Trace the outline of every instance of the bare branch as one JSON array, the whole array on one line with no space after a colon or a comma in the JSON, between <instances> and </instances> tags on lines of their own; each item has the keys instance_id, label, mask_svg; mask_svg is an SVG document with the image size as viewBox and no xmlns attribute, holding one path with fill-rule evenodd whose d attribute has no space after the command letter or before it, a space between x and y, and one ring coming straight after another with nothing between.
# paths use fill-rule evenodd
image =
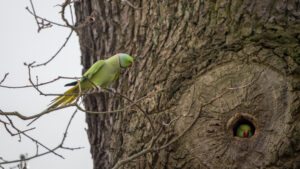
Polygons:
<instances>
[{"instance_id":1,"label":"bare branch","mask_svg":"<svg viewBox=\"0 0 300 169\"><path fill-rule=\"evenodd\" d=\"M75 106L80 110L89 113L95 113L99 114L114 113L121 112L121 110L105 112L94 112L86 111L82 108L76 104L70 104L68 105L62 106L54 109L48 110L48 109L40 113L30 116L25 116L16 111L14 112L4 112L0 110L0 115L18 116L20 118L24 120L33 119L35 119L33 121L28 124L29 125L43 115L44 115L53 111L61 109L68 107ZM140 107L137 103L126 96L120 93L117 93L115 90L107 88L103 88L107 91L118 95L132 103L131 106L135 106L144 114L146 118L149 122L153 133L155 132L155 129L151 120L147 113ZM67 94L46 94L41 91L37 86L41 86L41 84L34 84L32 80L31 73L31 68L35 63L36 62L29 63L31 64L24 63L24 65L26 65L28 69L28 79L31 85L29 86L34 88L41 94L39 95L50 96L54 96L52 95L58 96L65 95ZM85 78L98 89L102 88L101 87L99 87L87 77L82 77ZM92 94L96 92L83 93L82 94L80 90L80 93L69 94L71 95L75 95ZM42 85L46 84L53 82L57 80L62 77L58 77L57 79L44 83ZM26 86L21 86L24 87ZM123 108L122 111L124 110Z\"/></svg>"},{"instance_id":2,"label":"bare branch","mask_svg":"<svg viewBox=\"0 0 300 169\"><path fill-rule=\"evenodd\" d=\"M9 74L10 73L6 73L3 78L0 82L1 85L5 80Z\"/></svg>"},{"instance_id":3,"label":"bare branch","mask_svg":"<svg viewBox=\"0 0 300 169\"><path fill-rule=\"evenodd\" d=\"M0 111L0 115L11 116L16 116L23 120L26 120L33 119L46 114L51 112L54 111L66 108L67 107L76 106L73 104L69 104L71 105L67 105L56 108L50 110L46 110L40 113L34 115L28 116L23 115L18 112L19 111L9 112L3 112L1 109Z\"/></svg>"},{"instance_id":4,"label":"bare branch","mask_svg":"<svg viewBox=\"0 0 300 169\"><path fill-rule=\"evenodd\" d=\"M28 8L30 7L26 7L26 9L30 14L34 16L36 22L38 27L38 30L36 31L40 32L43 29L49 28L53 26L54 25L60 26L63 27L69 27L71 26L61 24L56 22L51 21L45 18L43 18L37 15L33 4L32 0L30 0L30 4L31 4L32 11ZM72 12L71 15L73 15Z\"/></svg>"},{"instance_id":5,"label":"bare branch","mask_svg":"<svg viewBox=\"0 0 300 169\"><path fill-rule=\"evenodd\" d=\"M59 148L73 151L76 150L83 149L85 147L72 147L74 148L70 147L61 146L61 147Z\"/></svg>"},{"instance_id":6,"label":"bare branch","mask_svg":"<svg viewBox=\"0 0 300 169\"><path fill-rule=\"evenodd\" d=\"M0 159L1 160L5 162L7 160L4 160L1 156Z\"/></svg>"},{"instance_id":7,"label":"bare branch","mask_svg":"<svg viewBox=\"0 0 300 169\"><path fill-rule=\"evenodd\" d=\"M53 109L44 111L40 113L30 116L25 116L16 111L14 112L4 112L0 109L0 115L4 116L8 119L9 123L4 121L0 119L0 123L2 123L7 131L12 137L18 135L21 139L21 135L26 137L35 142L36 146L36 154L32 156L28 157L23 155L17 160L7 161L0 157L1 161L0 160L0 168L5 168L1 166L3 164L7 164L11 163L20 162L17 166L19 168L27 168L27 164L26 161L51 153L61 158L65 158L63 156L54 152L58 149L75 150L82 148L83 147L78 147L72 148L64 146L63 145L66 139L67 135L71 122L77 112L77 108L73 114L69 121L60 144L56 147L52 149L49 148L35 139L28 135L28 131L35 129L36 128L30 128L25 130L21 130L16 127L13 123L9 116L16 116L24 120L32 119L44 115L53 111L61 109L72 106L75 106L75 104L71 105L63 106ZM45 18L43 18L37 15L36 10L33 3L33 0L29 0L32 7L26 7L26 10L33 16L38 27L38 33L43 29L51 27L54 25L71 28L72 30L62 45L54 55L44 63L36 64L34 62L29 64L25 64L28 68L28 79L31 85L19 86L9 86L1 85L6 79L8 75L7 72L1 80L0 78L0 87L16 89L17 88L23 88L32 87L38 91L42 95L48 95L39 90L39 86L49 84L58 80L65 77L59 77L53 80L43 83L39 83L38 75L36 78L36 84L32 81L31 68L42 66L44 66L51 62L61 51L66 45L72 35L73 31L74 31L74 27L70 25L66 19L64 19L64 11L66 6L69 5L71 15L72 23L74 26L74 18L72 8L70 4L70 0L66 0L66 1L62 7L63 8L62 13L62 18L67 24L65 25L51 21ZM39 154L39 146L44 148L48 151Z\"/></svg>"},{"instance_id":8,"label":"bare branch","mask_svg":"<svg viewBox=\"0 0 300 169\"><path fill-rule=\"evenodd\" d=\"M68 27L75 31L76 31L75 27L69 24L68 20L65 18L65 8L69 5L70 5L71 0L65 0L65 2L60 6L62 7L61 16L62 20L64 21L67 26Z\"/></svg>"},{"instance_id":9,"label":"bare branch","mask_svg":"<svg viewBox=\"0 0 300 169\"><path fill-rule=\"evenodd\" d=\"M109 111L99 112L89 111L85 110L76 103L77 102L67 105L66 105L51 109L48 110L48 109L44 111L34 115L28 116L23 115L18 112L19 111L9 112L3 112L0 108L0 115L11 116L16 116L23 120L28 120L37 118L54 111L62 109L69 107L74 107L74 106L78 108L78 110L88 113L95 114L108 114L121 112L133 106L133 105L137 105L137 103L141 101L145 98L151 95L147 95L137 100L138 101L133 101L132 104L129 105L121 109L117 110ZM92 94L96 92L92 92L88 94Z\"/></svg>"},{"instance_id":10,"label":"bare branch","mask_svg":"<svg viewBox=\"0 0 300 169\"><path fill-rule=\"evenodd\" d=\"M74 25L75 24L73 11L72 8L71 4L75 3L73 2L74 1L70 2L69 7L71 18L72 24Z\"/></svg>"},{"instance_id":11,"label":"bare branch","mask_svg":"<svg viewBox=\"0 0 300 169\"><path fill-rule=\"evenodd\" d=\"M63 44L55 54L47 61L43 63L35 65L32 65L32 68L41 66L45 66L55 58L61 51L66 45L68 42L73 32L73 30L72 30L67 37L64 43Z\"/></svg>"},{"instance_id":12,"label":"bare branch","mask_svg":"<svg viewBox=\"0 0 300 169\"><path fill-rule=\"evenodd\" d=\"M35 128L35 127L21 131L16 132L18 133L13 133L9 130L7 126L8 124L7 123L3 123L8 133L12 136L14 136L22 134L28 131L36 129Z\"/></svg>"},{"instance_id":13,"label":"bare branch","mask_svg":"<svg viewBox=\"0 0 300 169\"><path fill-rule=\"evenodd\" d=\"M77 109L83 112L89 113L92 114L106 114L117 113L122 112L128 109L133 106L137 106L141 107L137 104L141 101L155 93L156 92L153 92L146 95L135 101L132 100L122 94L118 93L114 93L122 97L126 98L130 100L131 104L120 109L116 110L109 111L99 112L84 110L84 108L80 107L77 103L78 100L75 102L74 103L58 107L57 108L47 109L41 112L30 116L26 116L22 114L17 111L9 112L5 112L0 109L0 115L9 116L16 116L23 120L27 120L34 119L34 120L30 122L27 126L28 126L34 122L36 120L42 116L55 111L58 110L60 110L69 107L77 107ZM97 91L93 91L95 92L80 93L76 93L76 95L87 95L96 93L100 93ZM113 90L108 88L106 88L104 89L110 92L113 92ZM152 122L149 117L149 121L151 125L153 125ZM34 85L37 89L38 84L37 86L33 84L33 87ZM144 111L145 114L146 112L142 109L139 110ZM63 94L57 94L60 95L65 95ZM47 95L49 94L44 94Z\"/></svg>"},{"instance_id":14,"label":"bare branch","mask_svg":"<svg viewBox=\"0 0 300 169\"><path fill-rule=\"evenodd\" d=\"M71 123L74 117L77 112L77 108L72 115L68 123L64 133L63 136L60 146L62 146L67 136L67 133Z\"/></svg>"},{"instance_id":15,"label":"bare branch","mask_svg":"<svg viewBox=\"0 0 300 169\"><path fill-rule=\"evenodd\" d=\"M37 24L38 28L38 31L39 33L42 28L43 30L43 24L42 26L42 27L41 27L36 14L34 6L32 0L30 0L30 3L33 11L33 15Z\"/></svg>"},{"instance_id":16,"label":"bare branch","mask_svg":"<svg viewBox=\"0 0 300 169\"><path fill-rule=\"evenodd\" d=\"M36 143L36 155L39 154L39 144Z\"/></svg>"},{"instance_id":17,"label":"bare branch","mask_svg":"<svg viewBox=\"0 0 300 169\"><path fill-rule=\"evenodd\" d=\"M0 118L0 122L4 124L10 124L6 122L1 120Z\"/></svg>"},{"instance_id":18,"label":"bare branch","mask_svg":"<svg viewBox=\"0 0 300 169\"><path fill-rule=\"evenodd\" d=\"M18 132L31 140L37 144L43 147L49 151L50 151L54 154L62 158L64 158L63 156L56 153L46 146L40 142L36 139L35 139L24 132L20 132L22 131L18 129L13 123L11 119L7 116L6 117L9 121L11 126Z\"/></svg>"},{"instance_id":19,"label":"bare branch","mask_svg":"<svg viewBox=\"0 0 300 169\"><path fill-rule=\"evenodd\" d=\"M29 7L24 8L32 15L36 18L34 19L41 19L43 23L44 22L47 22L57 26L64 27L68 28L66 27L68 26L52 21L51 21L47 19L34 14L29 8ZM38 21L38 26L40 24Z\"/></svg>"},{"instance_id":20,"label":"bare branch","mask_svg":"<svg viewBox=\"0 0 300 169\"><path fill-rule=\"evenodd\" d=\"M58 77L52 80L45 82L34 85L35 86L30 85L16 86L0 85L0 87L5 88L13 89L28 88L36 86L41 86L46 85L52 83L61 79L79 79L82 77L68 77L58 76Z\"/></svg>"},{"instance_id":21,"label":"bare branch","mask_svg":"<svg viewBox=\"0 0 300 169\"><path fill-rule=\"evenodd\" d=\"M77 112L77 110L75 110L75 111L72 115L70 119L63 135L62 141L61 141L59 145L52 149L50 149L45 146L36 140L24 133L20 133L26 136L35 142L47 149L49 151L47 151L43 153L34 155L30 157L25 157L27 158L17 160L7 161L0 162L0 166L2 164L7 164L19 162L24 161L28 161L35 158L51 153L55 153L53 154L60 156L61 158L65 158L64 157L54 152L59 149L63 149L74 150L82 148L83 147L72 148L68 148L63 146L65 140L67 136L67 133L69 129L69 127L74 117ZM6 116L9 120L10 121L11 121L8 116Z\"/></svg>"},{"instance_id":22,"label":"bare branch","mask_svg":"<svg viewBox=\"0 0 300 169\"><path fill-rule=\"evenodd\" d=\"M103 88L108 91L109 91L114 94L116 94L122 97L123 98L124 98L136 106L144 115L150 124L151 130L153 134L156 132L156 131L150 118L151 117L149 117L147 112L141 108L141 106L137 104L132 100L128 97L122 94L112 90L112 89L107 88Z\"/></svg>"},{"instance_id":23,"label":"bare branch","mask_svg":"<svg viewBox=\"0 0 300 169\"><path fill-rule=\"evenodd\" d=\"M57 146L56 148L55 148L50 151L49 151L36 155L26 158L25 160L28 161L35 158L42 156L43 156L52 152L56 151L58 148ZM7 164L16 163L21 161L23 160L21 160L17 159L19 160L14 160L2 162L0 162L0 165Z\"/></svg>"},{"instance_id":24,"label":"bare branch","mask_svg":"<svg viewBox=\"0 0 300 169\"><path fill-rule=\"evenodd\" d=\"M141 100L138 100L133 103L127 106L126 106L123 108L117 110L107 111L101 112L91 111L85 110L77 104L74 105L78 108L78 110L91 114L110 114L115 113L122 112L133 106L138 102Z\"/></svg>"}]
</instances>

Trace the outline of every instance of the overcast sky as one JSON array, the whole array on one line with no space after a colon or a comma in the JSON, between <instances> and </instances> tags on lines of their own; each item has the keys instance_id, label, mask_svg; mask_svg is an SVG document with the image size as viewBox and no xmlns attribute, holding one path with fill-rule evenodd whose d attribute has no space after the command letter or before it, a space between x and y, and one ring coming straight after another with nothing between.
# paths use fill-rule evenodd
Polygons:
<instances>
[{"instance_id":1,"label":"overcast sky","mask_svg":"<svg viewBox=\"0 0 300 169\"><path fill-rule=\"evenodd\" d=\"M30 7L30 0L0 0L0 7L0 78L1 80L5 73L10 73L3 85L18 86L29 84L27 68L22 64L25 62L29 63L33 61L40 63L44 62L54 55L64 42L70 31L69 29L54 26L37 33L37 26L34 19L25 9L26 5ZM65 146L70 147L75 147L84 146L84 149L73 151L63 150L57 151L67 159L64 160L52 154L43 156L39 158L29 161L30 169L92 169L92 163L89 145L85 129L87 128L85 121L85 114L78 111L70 127ZM62 51L53 61L46 66L33 69L33 77L38 76L40 82L49 81L59 76L78 77L81 75L80 54L78 38L74 33L66 47ZM17 111L25 115L32 115L40 112L46 109L53 97L48 97L42 96L35 90L31 88L21 89L12 89L0 88L0 109L3 111ZM74 108L69 108L62 111L58 111L44 116L34 123L31 127L36 127L36 129L27 133L49 147L53 148L59 144L63 136L63 133L70 117L74 111ZM26 153L30 156L34 155L36 151L36 147L34 143L23 136L20 143L18 136L11 137L5 130L3 125L0 123L0 156L6 160L14 160L18 158L20 154ZM41 16L57 22L62 23L59 12L61 8L55 5L64 3L62 0L40 1L33 0L37 14ZM71 80L62 80L56 83L43 87L39 88L46 93L61 93L68 89L62 86ZM17 118L13 118L18 127L24 129L28 129L25 122ZM18 164L11 164L3 166L7 169ZM38 151L43 152L46 150L40 147ZM1 115L0 120L7 120Z\"/></svg>"}]
</instances>

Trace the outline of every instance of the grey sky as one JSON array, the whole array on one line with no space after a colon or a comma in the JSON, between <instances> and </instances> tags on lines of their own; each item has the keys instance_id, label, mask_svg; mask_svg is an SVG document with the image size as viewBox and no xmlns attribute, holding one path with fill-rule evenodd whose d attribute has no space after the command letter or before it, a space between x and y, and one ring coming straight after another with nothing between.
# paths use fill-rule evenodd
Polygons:
<instances>
[{"instance_id":1,"label":"grey sky","mask_svg":"<svg viewBox=\"0 0 300 169\"><path fill-rule=\"evenodd\" d=\"M34 19L25 9L26 6L30 6L29 0L2 0L0 3L0 19L1 23L0 32L0 78L2 78L6 72L10 73L8 77L3 85L17 86L29 84L27 68L23 65L24 61L28 63L34 61L38 63L44 62L52 56L60 47L64 42L70 31L68 28L54 27L37 32L37 26ZM76 169L92 169L92 163L89 144L85 130L86 126L84 112L78 112L75 117L71 125L65 145L69 147L85 146L85 149L74 151L61 150L57 152L67 158L64 160L51 154L33 160L29 162L30 169L65 169L69 168ZM39 68L33 69L33 75L39 77L39 82L51 80L59 76L77 77L81 75L80 56L78 38L74 33L66 47L63 50L49 65ZM4 111L18 111L25 115L32 115L40 112L46 109L53 97L40 96L38 92L31 88L23 89L10 89L0 88L0 109ZM62 138L68 120L74 111L74 108L69 108L62 111L58 111L42 117L32 126L37 128L27 133L52 148L58 145ZM20 153L26 153L30 156L35 154L35 144L23 136L21 142L18 142L19 138L17 136L11 137L5 130L2 124L0 124L0 157L9 160L13 160L19 157ZM59 12L61 8L54 5L62 4L62 0L53 0L51 1L33 1L38 15L42 16L54 21L62 23ZM69 81L63 80L56 83L40 88L47 93L61 93L68 89L62 86ZM28 129L25 125L29 122L25 123L17 118L13 118L16 125L23 129ZM38 151L42 152L46 150L40 147ZM9 168L17 164L3 166ZM6 119L0 116L1 121Z\"/></svg>"}]
</instances>

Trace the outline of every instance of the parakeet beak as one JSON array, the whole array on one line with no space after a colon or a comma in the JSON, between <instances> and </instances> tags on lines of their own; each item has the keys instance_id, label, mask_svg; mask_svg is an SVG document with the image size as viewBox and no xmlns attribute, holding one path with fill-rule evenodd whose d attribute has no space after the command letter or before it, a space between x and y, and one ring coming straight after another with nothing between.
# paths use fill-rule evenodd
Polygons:
<instances>
[{"instance_id":1,"label":"parakeet beak","mask_svg":"<svg viewBox=\"0 0 300 169\"><path fill-rule=\"evenodd\" d=\"M132 62L130 66L131 67L135 66L134 65L134 62Z\"/></svg>"},{"instance_id":2,"label":"parakeet beak","mask_svg":"<svg viewBox=\"0 0 300 169\"><path fill-rule=\"evenodd\" d=\"M250 131L244 131L244 137L247 138L248 138L249 132Z\"/></svg>"}]
</instances>

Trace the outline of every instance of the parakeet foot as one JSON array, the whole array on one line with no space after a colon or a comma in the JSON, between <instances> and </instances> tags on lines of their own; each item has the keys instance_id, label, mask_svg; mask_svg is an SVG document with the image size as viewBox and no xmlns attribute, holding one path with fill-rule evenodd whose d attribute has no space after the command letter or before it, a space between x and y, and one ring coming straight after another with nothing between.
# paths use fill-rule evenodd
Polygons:
<instances>
[{"instance_id":1,"label":"parakeet foot","mask_svg":"<svg viewBox=\"0 0 300 169\"><path fill-rule=\"evenodd\" d=\"M96 86L96 90L97 92L101 92L102 90L103 89L99 86Z\"/></svg>"},{"instance_id":2,"label":"parakeet foot","mask_svg":"<svg viewBox=\"0 0 300 169\"><path fill-rule=\"evenodd\" d=\"M116 89L112 88L111 87L111 91L114 95L115 94L117 93Z\"/></svg>"}]
</instances>

